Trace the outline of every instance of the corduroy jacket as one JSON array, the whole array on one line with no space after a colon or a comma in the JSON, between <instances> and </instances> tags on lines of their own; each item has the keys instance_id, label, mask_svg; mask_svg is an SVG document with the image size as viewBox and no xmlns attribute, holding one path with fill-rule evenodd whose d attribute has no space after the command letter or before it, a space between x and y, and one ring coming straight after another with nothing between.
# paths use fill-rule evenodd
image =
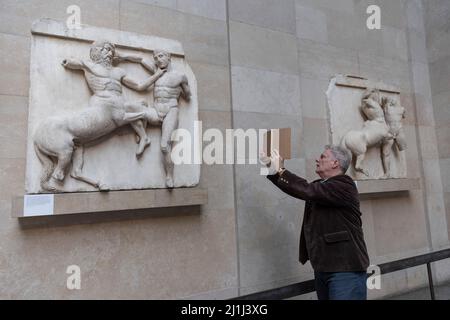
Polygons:
<instances>
[{"instance_id":1,"label":"corduroy jacket","mask_svg":"<svg viewBox=\"0 0 450 320\"><path fill-rule=\"evenodd\" d=\"M304 265L309 259L315 272L336 272L365 271L369 265L369 259L363 235L359 197L358 190L352 178L344 174L331 177L325 180L317 180L310 183L287 170L280 174L270 175L266 177L283 191L296 198L306 201L300 237L299 260Z\"/></svg>"}]
</instances>

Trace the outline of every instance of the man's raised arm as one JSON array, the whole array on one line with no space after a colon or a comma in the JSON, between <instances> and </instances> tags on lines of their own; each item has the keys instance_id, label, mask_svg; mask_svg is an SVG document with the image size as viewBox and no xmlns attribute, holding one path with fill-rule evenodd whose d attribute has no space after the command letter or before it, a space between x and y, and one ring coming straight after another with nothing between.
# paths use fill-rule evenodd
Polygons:
<instances>
[{"instance_id":1,"label":"man's raised arm","mask_svg":"<svg viewBox=\"0 0 450 320\"><path fill-rule=\"evenodd\" d=\"M306 201L315 201L331 205L340 206L348 204L348 187L341 182L334 179L331 179L325 182L316 182L308 183L306 179L298 176L287 170L284 170L283 173L270 176L267 176L268 179L284 192L296 198Z\"/></svg>"}]
</instances>

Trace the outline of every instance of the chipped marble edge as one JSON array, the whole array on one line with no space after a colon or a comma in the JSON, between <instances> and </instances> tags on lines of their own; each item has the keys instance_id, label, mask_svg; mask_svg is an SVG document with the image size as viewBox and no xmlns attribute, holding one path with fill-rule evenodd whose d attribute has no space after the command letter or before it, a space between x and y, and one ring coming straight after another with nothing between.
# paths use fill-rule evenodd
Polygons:
<instances>
[{"instance_id":1,"label":"chipped marble edge","mask_svg":"<svg viewBox=\"0 0 450 320\"><path fill-rule=\"evenodd\" d=\"M335 85L340 86L352 87L357 88L363 89L370 88L375 88L381 91L389 93L400 94L400 90L397 87L386 84L380 81L375 82L359 76L347 75L342 75L340 74L332 78L335 79Z\"/></svg>"},{"instance_id":2,"label":"chipped marble edge","mask_svg":"<svg viewBox=\"0 0 450 320\"><path fill-rule=\"evenodd\" d=\"M47 18L43 18L32 22L31 33L34 35L41 35L90 42L101 39L107 39L117 45L118 47L136 49L143 51L152 51L155 49L161 49L170 52L172 55L184 57L184 51L181 43L175 40L129 32L105 28L97 27L81 24L81 28L77 29L68 28L65 22ZM144 47L141 43L145 43Z\"/></svg>"}]
</instances>

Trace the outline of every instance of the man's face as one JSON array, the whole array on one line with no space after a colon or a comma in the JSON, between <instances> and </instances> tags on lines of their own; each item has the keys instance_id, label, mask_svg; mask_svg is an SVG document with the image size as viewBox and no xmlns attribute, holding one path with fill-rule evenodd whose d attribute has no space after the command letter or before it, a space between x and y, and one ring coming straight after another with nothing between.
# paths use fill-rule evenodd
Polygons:
<instances>
[{"instance_id":1,"label":"man's face","mask_svg":"<svg viewBox=\"0 0 450 320\"><path fill-rule=\"evenodd\" d=\"M157 68L163 69L167 68L168 64L170 63L170 59L169 56L161 52L160 52L156 54L155 53L154 58L155 64L159 67Z\"/></svg>"},{"instance_id":2,"label":"man's face","mask_svg":"<svg viewBox=\"0 0 450 320\"><path fill-rule=\"evenodd\" d=\"M320 156L316 161L316 171L315 171L322 179L330 177L329 176L329 174L334 172L338 166L338 162L334 157L331 151L332 150L326 149Z\"/></svg>"}]
</instances>

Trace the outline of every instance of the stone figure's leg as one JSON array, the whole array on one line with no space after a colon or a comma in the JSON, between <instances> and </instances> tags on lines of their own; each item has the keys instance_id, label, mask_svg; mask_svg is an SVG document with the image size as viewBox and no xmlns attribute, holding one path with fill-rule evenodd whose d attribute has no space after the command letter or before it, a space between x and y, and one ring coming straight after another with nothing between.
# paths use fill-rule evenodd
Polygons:
<instances>
[{"instance_id":1,"label":"stone figure's leg","mask_svg":"<svg viewBox=\"0 0 450 320\"><path fill-rule=\"evenodd\" d=\"M52 176L55 180L62 182L64 180L67 169L71 162L72 158L73 150L73 146L71 146L71 147L58 153L57 160L57 164Z\"/></svg>"},{"instance_id":2,"label":"stone figure's leg","mask_svg":"<svg viewBox=\"0 0 450 320\"><path fill-rule=\"evenodd\" d=\"M367 176L369 176L369 172L362 168L362 163L365 158L366 153L368 145L368 141L370 141L370 129L366 127L368 122L366 120L364 129L362 131L354 132L354 136L351 139L351 143L352 147L351 149L353 153L356 157L355 166L355 170L362 173Z\"/></svg>"},{"instance_id":3,"label":"stone figure's leg","mask_svg":"<svg viewBox=\"0 0 450 320\"><path fill-rule=\"evenodd\" d=\"M161 124L161 120L158 115L158 113L155 108L151 107L150 107L145 110L144 109L145 115L143 119L133 123L132 124L136 124L139 126L134 130L140 130L144 131L143 132L140 139L140 143L138 147L138 151L136 152L137 156L141 155L145 149L146 148L151 145L151 140L148 136L145 129L146 128L148 123L152 124L153 125L159 125ZM139 123L142 122L142 130L141 128Z\"/></svg>"},{"instance_id":4,"label":"stone figure's leg","mask_svg":"<svg viewBox=\"0 0 450 320\"><path fill-rule=\"evenodd\" d=\"M138 130L138 135L142 135L139 140L139 145L136 154L138 156L142 154L146 146L150 145L150 140L148 139L144 128L143 125L140 128L136 123L136 126L131 126L136 130ZM145 119L147 115L145 111L141 111L143 112L133 112L125 113L122 120L122 125L131 124L136 121L140 120Z\"/></svg>"},{"instance_id":5,"label":"stone figure's leg","mask_svg":"<svg viewBox=\"0 0 450 320\"><path fill-rule=\"evenodd\" d=\"M126 123L124 124L128 124L134 121L136 121L144 118L146 114L144 113L146 112L131 112L129 113L125 113L125 114L122 120Z\"/></svg>"},{"instance_id":6,"label":"stone figure's leg","mask_svg":"<svg viewBox=\"0 0 450 320\"><path fill-rule=\"evenodd\" d=\"M172 133L178 126L178 108L176 107L171 107L164 119L162 126L161 146L161 150L163 151L169 147L170 147L171 141L171 137Z\"/></svg>"},{"instance_id":7,"label":"stone figure's leg","mask_svg":"<svg viewBox=\"0 0 450 320\"><path fill-rule=\"evenodd\" d=\"M70 174L72 178L82 181L93 186L97 188L100 188L100 183L89 178L82 176L82 170L84 162L84 150L83 146L75 146L74 152L73 155L73 161L71 174Z\"/></svg>"},{"instance_id":8,"label":"stone figure's leg","mask_svg":"<svg viewBox=\"0 0 450 320\"><path fill-rule=\"evenodd\" d=\"M401 128L397 136L395 141L397 146L400 151L402 151L406 150L407 146L406 137L403 128Z\"/></svg>"},{"instance_id":9,"label":"stone figure's leg","mask_svg":"<svg viewBox=\"0 0 450 320\"><path fill-rule=\"evenodd\" d=\"M167 114L164 119L162 126L161 146L161 150L163 153L164 161L164 165L166 172L166 186L170 188L174 187L173 174L174 165L171 159L171 135L174 130L177 129L178 123L178 108L172 107Z\"/></svg>"},{"instance_id":10,"label":"stone figure's leg","mask_svg":"<svg viewBox=\"0 0 450 320\"><path fill-rule=\"evenodd\" d=\"M363 173L364 175L369 176L369 175L368 171L363 169L362 167L362 163L365 157L365 152L356 156L355 170Z\"/></svg>"},{"instance_id":11,"label":"stone figure's leg","mask_svg":"<svg viewBox=\"0 0 450 320\"><path fill-rule=\"evenodd\" d=\"M384 140L382 146L382 162L384 170L384 177L389 178L390 176L390 158L392 147L394 140L392 139L387 139L389 140Z\"/></svg>"},{"instance_id":12,"label":"stone figure's leg","mask_svg":"<svg viewBox=\"0 0 450 320\"><path fill-rule=\"evenodd\" d=\"M362 161L364 160L367 149L367 139L364 131L356 131L352 130L345 135L341 141L341 147L342 147L350 151L352 155L352 160L355 160L355 170L364 174L368 175L367 171L362 169Z\"/></svg>"},{"instance_id":13,"label":"stone figure's leg","mask_svg":"<svg viewBox=\"0 0 450 320\"><path fill-rule=\"evenodd\" d=\"M140 120L133 122L130 124L134 130L137 134L138 138L138 146L136 152L136 156L140 156L144 152L145 148L149 146L151 142L149 137L147 135L144 124L143 125L143 120Z\"/></svg>"},{"instance_id":14,"label":"stone figure's leg","mask_svg":"<svg viewBox=\"0 0 450 320\"><path fill-rule=\"evenodd\" d=\"M161 120L156 109L153 107L149 107L145 110L146 114L146 118L147 122L153 125L159 125L161 124Z\"/></svg>"},{"instance_id":15,"label":"stone figure's leg","mask_svg":"<svg viewBox=\"0 0 450 320\"><path fill-rule=\"evenodd\" d=\"M146 136L145 127L142 120L137 120L137 121L130 123L130 124L135 132L136 134L136 143L140 143L145 137Z\"/></svg>"},{"instance_id":16,"label":"stone figure's leg","mask_svg":"<svg viewBox=\"0 0 450 320\"><path fill-rule=\"evenodd\" d=\"M136 155L139 156L144 152L145 148L149 146L151 142L146 132L147 120L145 116L141 119L130 123L130 124L137 135L137 139L138 147L136 151ZM126 108L127 112L133 113L141 112L145 112L146 104L142 103L127 103Z\"/></svg>"},{"instance_id":17,"label":"stone figure's leg","mask_svg":"<svg viewBox=\"0 0 450 320\"><path fill-rule=\"evenodd\" d=\"M43 170L41 175L40 182L41 187L45 190L52 191L56 191L56 188L49 185L49 181L51 177L54 170L55 165L52 159L40 149L39 145L35 142L34 144L35 152L43 167Z\"/></svg>"}]
</instances>

